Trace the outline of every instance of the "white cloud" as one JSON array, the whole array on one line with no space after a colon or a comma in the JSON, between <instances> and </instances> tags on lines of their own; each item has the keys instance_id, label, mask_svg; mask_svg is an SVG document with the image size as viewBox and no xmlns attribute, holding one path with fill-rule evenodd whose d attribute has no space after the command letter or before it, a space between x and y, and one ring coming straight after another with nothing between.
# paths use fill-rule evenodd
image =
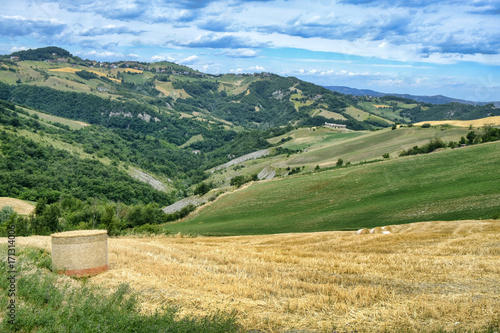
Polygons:
<instances>
[{"instance_id":1,"label":"white cloud","mask_svg":"<svg viewBox=\"0 0 500 333\"><path fill-rule=\"evenodd\" d=\"M27 50L30 48L23 46L19 47L12 47L10 50L11 53L19 51Z\"/></svg>"},{"instance_id":2,"label":"white cloud","mask_svg":"<svg viewBox=\"0 0 500 333\"><path fill-rule=\"evenodd\" d=\"M196 63L199 59L198 56L194 55L189 56L179 61L180 64L185 65L192 65Z\"/></svg>"},{"instance_id":3,"label":"white cloud","mask_svg":"<svg viewBox=\"0 0 500 333\"><path fill-rule=\"evenodd\" d=\"M151 62L156 62L165 61L166 59L166 57L164 56L155 55L151 57Z\"/></svg>"}]
</instances>

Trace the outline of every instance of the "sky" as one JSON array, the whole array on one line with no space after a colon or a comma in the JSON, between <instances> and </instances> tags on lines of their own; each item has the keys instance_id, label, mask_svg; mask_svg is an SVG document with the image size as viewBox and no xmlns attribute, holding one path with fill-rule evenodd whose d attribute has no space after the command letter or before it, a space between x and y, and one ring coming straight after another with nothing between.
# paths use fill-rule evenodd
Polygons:
<instances>
[{"instance_id":1,"label":"sky","mask_svg":"<svg viewBox=\"0 0 500 333\"><path fill-rule=\"evenodd\" d=\"M494 0L268 0L175 0L1 0L0 23L0 54L9 54L15 51L46 46L59 46L82 58L103 61L132 60L153 62L165 60L185 65L210 74L269 72L285 76L292 76L321 85L330 86L345 86L391 93L407 93L415 95L441 95L475 101L500 101L500 0Z\"/></svg>"}]
</instances>

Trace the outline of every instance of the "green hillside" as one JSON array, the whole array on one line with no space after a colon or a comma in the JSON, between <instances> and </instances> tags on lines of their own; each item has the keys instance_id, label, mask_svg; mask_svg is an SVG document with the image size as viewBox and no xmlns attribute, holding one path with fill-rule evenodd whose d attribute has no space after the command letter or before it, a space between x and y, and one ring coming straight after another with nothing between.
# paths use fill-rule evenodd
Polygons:
<instances>
[{"instance_id":1,"label":"green hillside","mask_svg":"<svg viewBox=\"0 0 500 333\"><path fill-rule=\"evenodd\" d=\"M300 168L301 174L311 172L317 165L322 168L335 166L339 159L343 160L345 164L349 163L354 164L363 163L367 161L380 161L387 153L389 158L397 158L403 150L407 150L415 146L421 146L426 144L432 139L440 139L446 142L452 141L458 142L461 137L465 137L470 130L463 128L437 126L428 128L414 127L398 127L395 131L390 128L377 131L349 131L345 132L324 127L318 128L298 128L267 140L277 148L270 149L272 153L275 149L283 149L284 154L266 156L262 158L249 160L235 164L230 167L222 168L211 174L205 182L212 182L218 186L228 186L231 178L242 175L247 177L260 173L263 169L274 170L277 177L289 174L293 169Z\"/></svg>"},{"instance_id":2,"label":"green hillside","mask_svg":"<svg viewBox=\"0 0 500 333\"><path fill-rule=\"evenodd\" d=\"M370 166L353 166L390 159L379 165L389 166L409 160L398 158L401 151L419 152L413 147L425 145L431 139L456 142L469 135L470 129L439 126L424 128L409 125L413 120L457 117L464 119L477 115L496 114L500 111L489 105L479 107L453 104L436 106L394 96L377 98L343 95L293 77L283 77L270 73L210 75L170 62L146 63L134 61L102 62L75 57L65 50L55 47L15 52L0 59L0 195L60 205L62 200L81 200L89 210L97 210L95 200L100 200L101 217L108 203L118 211L122 202L128 205L156 205L153 210L161 213L159 207L211 189L236 185L256 179L290 177L291 184L298 174L310 180L325 174L307 175L319 168L333 167L340 161L352 168L335 170L339 175L357 170L372 170ZM148 223L147 213L142 219L130 220L127 211L115 225L115 231ZM325 223L318 220L306 228L285 228L285 230L322 230ZM79 222L90 223L87 217L73 220L69 216L60 218L73 221L61 228L76 228ZM346 129L325 128L325 122L345 125ZM277 225L262 229L280 233L279 220ZM92 212L92 225L99 222L99 216ZM264 152L263 156L248 158L253 152ZM469 143L479 143L482 139L472 138ZM163 220L155 217L151 222L155 224ZM352 228L351 222L338 228ZM251 187L256 188L268 186L263 183ZM307 205L314 207L316 200Z\"/></svg>"},{"instance_id":3,"label":"green hillside","mask_svg":"<svg viewBox=\"0 0 500 333\"><path fill-rule=\"evenodd\" d=\"M493 218L500 215L500 175L498 170L500 143L490 143L431 154L408 157L374 164L357 166L272 181L254 183L249 187L224 196L184 221L166 226L169 231L213 235L229 235L260 234L333 230L347 230L421 221Z\"/></svg>"}]
</instances>

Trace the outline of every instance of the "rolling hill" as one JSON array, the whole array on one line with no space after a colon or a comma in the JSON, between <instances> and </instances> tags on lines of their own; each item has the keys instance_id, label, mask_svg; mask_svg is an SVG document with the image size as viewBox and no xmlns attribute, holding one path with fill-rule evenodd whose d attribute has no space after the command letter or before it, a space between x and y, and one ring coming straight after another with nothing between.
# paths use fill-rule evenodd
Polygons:
<instances>
[{"instance_id":1,"label":"rolling hill","mask_svg":"<svg viewBox=\"0 0 500 333\"><path fill-rule=\"evenodd\" d=\"M366 165L361 165L275 180L255 183L250 186L223 197L201 209L181 222L165 226L169 231L211 235L238 235L337 230L348 230L421 221L491 218L500 215L500 177L493 176L498 174L500 144L497 142L436 153L402 158Z\"/></svg>"},{"instance_id":2,"label":"rolling hill","mask_svg":"<svg viewBox=\"0 0 500 333\"><path fill-rule=\"evenodd\" d=\"M459 104L433 105L395 96L373 97L359 97L341 94L292 77L283 77L269 73L209 75L170 62L144 63L131 61L103 62L81 59L62 49L50 47L19 52L0 57L0 148L0 196L10 197L59 205L61 228L75 228L80 222L87 226L104 221L112 206L116 211L113 227L122 230L164 220L139 213L134 220L133 207L121 210L120 205L139 206L138 211L149 205L164 206L194 194L200 189L229 188L232 183L277 177L315 179L324 173L312 174L316 168L334 167L340 161L353 167L344 170L373 170L367 164L390 158L380 165L394 166L400 151L426 144L431 138L455 142L468 135L469 129L446 126L437 126L426 129L410 125L417 120L479 118L500 113L493 105L478 106ZM63 207L62 201L81 200L89 215L72 218L77 205ZM344 130L323 127L325 122L346 125ZM265 150L263 157L245 160L246 156ZM311 230L321 230L320 224L312 223Z\"/></svg>"}]
</instances>

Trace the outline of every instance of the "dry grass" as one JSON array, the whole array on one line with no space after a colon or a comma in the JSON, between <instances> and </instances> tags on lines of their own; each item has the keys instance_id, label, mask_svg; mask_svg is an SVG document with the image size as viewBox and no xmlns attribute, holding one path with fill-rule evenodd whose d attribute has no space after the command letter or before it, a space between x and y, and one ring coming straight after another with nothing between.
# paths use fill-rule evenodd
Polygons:
<instances>
[{"instance_id":1,"label":"dry grass","mask_svg":"<svg viewBox=\"0 0 500 333\"><path fill-rule=\"evenodd\" d=\"M482 330L493 320L497 320L500 304L500 221L457 221L453 222L430 222L393 226L391 234L357 235L353 232L328 232L258 236L185 238L181 237L119 238L109 239L109 254L110 270L92 278L91 281L113 287L126 281L141 294L145 309L153 309L164 304L182 305L182 313L203 314L215 308L239 310L241 322L245 328L275 331L294 328L367 332L382 331L404 331L417 332L439 330ZM31 244L47 248L47 238L31 237L19 239L20 244Z\"/></svg>"},{"instance_id":2,"label":"dry grass","mask_svg":"<svg viewBox=\"0 0 500 333\"><path fill-rule=\"evenodd\" d=\"M29 215L34 211L35 207L35 206L25 201L13 198L5 197L0 197L0 209L6 206L9 206L13 208L16 213L23 215Z\"/></svg>"},{"instance_id":3,"label":"dry grass","mask_svg":"<svg viewBox=\"0 0 500 333\"><path fill-rule=\"evenodd\" d=\"M448 124L449 125L459 127L481 127L485 125L491 124L495 126L500 124L500 116L493 116L479 119L471 120L455 120L433 121L426 121L413 124L419 126L423 125L424 123L428 123L432 126Z\"/></svg>"}]
</instances>

